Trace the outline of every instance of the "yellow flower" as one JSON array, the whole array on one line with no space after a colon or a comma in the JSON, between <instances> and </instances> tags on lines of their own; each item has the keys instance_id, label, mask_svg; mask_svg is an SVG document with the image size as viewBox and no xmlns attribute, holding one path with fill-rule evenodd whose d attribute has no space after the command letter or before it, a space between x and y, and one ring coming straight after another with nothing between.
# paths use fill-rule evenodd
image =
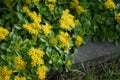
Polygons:
<instances>
[{"instance_id":1,"label":"yellow flower","mask_svg":"<svg viewBox=\"0 0 120 80\"><path fill-rule=\"evenodd\" d=\"M42 28L43 32L45 35L46 36L48 36L52 28L52 26L50 24L46 23Z\"/></svg>"},{"instance_id":2,"label":"yellow flower","mask_svg":"<svg viewBox=\"0 0 120 80\"><path fill-rule=\"evenodd\" d=\"M25 0L26 5L27 4L30 4L31 2L31 0Z\"/></svg>"},{"instance_id":3,"label":"yellow flower","mask_svg":"<svg viewBox=\"0 0 120 80\"><path fill-rule=\"evenodd\" d=\"M116 6L114 2L112 1L114 0L108 0L104 3L104 7L107 9L116 9Z\"/></svg>"},{"instance_id":4,"label":"yellow flower","mask_svg":"<svg viewBox=\"0 0 120 80\"><path fill-rule=\"evenodd\" d=\"M70 59L69 58L66 62L65 66L68 67L70 67L72 64Z\"/></svg>"},{"instance_id":5,"label":"yellow flower","mask_svg":"<svg viewBox=\"0 0 120 80\"><path fill-rule=\"evenodd\" d=\"M27 80L26 77L15 76L14 79L15 80Z\"/></svg>"},{"instance_id":6,"label":"yellow flower","mask_svg":"<svg viewBox=\"0 0 120 80\"><path fill-rule=\"evenodd\" d=\"M5 39L5 38L9 33L10 32L6 29L0 26L0 40Z\"/></svg>"},{"instance_id":7,"label":"yellow flower","mask_svg":"<svg viewBox=\"0 0 120 80\"><path fill-rule=\"evenodd\" d=\"M81 45L83 40L82 41L82 37L78 36L77 36L75 41L75 45L78 46L80 46Z\"/></svg>"},{"instance_id":8,"label":"yellow flower","mask_svg":"<svg viewBox=\"0 0 120 80\"><path fill-rule=\"evenodd\" d=\"M59 35L57 36L59 36L59 40L61 44L60 47L64 49L68 49L70 47L70 43L69 43L71 39L68 33L63 33L65 32L60 31Z\"/></svg>"},{"instance_id":9,"label":"yellow flower","mask_svg":"<svg viewBox=\"0 0 120 80\"><path fill-rule=\"evenodd\" d=\"M16 67L16 70L25 69L26 65L26 62L22 60L23 59L19 56L16 56L14 59L14 63Z\"/></svg>"},{"instance_id":10,"label":"yellow flower","mask_svg":"<svg viewBox=\"0 0 120 80\"><path fill-rule=\"evenodd\" d=\"M120 24L120 13L117 13L115 16L115 20L118 21L116 22Z\"/></svg>"},{"instance_id":11,"label":"yellow flower","mask_svg":"<svg viewBox=\"0 0 120 80\"><path fill-rule=\"evenodd\" d=\"M60 45L61 48L65 49L69 49L70 47L70 43L66 41L67 42L62 42Z\"/></svg>"},{"instance_id":12,"label":"yellow flower","mask_svg":"<svg viewBox=\"0 0 120 80\"><path fill-rule=\"evenodd\" d=\"M48 4L49 10L52 11L54 10L54 5L52 4Z\"/></svg>"},{"instance_id":13,"label":"yellow flower","mask_svg":"<svg viewBox=\"0 0 120 80\"><path fill-rule=\"evenodd\" d=\"M74 16L70 14L69 15L69 10L67 9L63 11L63 16L62 14L60 21L59 19L60 25L61 28L66 30L70 30L70 27L74 28L75 26L74 20Z\"/></svg>"},{"instance_id":14,"label":"yellow flower","mask_svg":"<svg viewBox=\"0 0 120 80\"><path fill-rule=\"evenodd\" d=\"M70 35L66 32L60 31L59 34L59 38L60 42L64 42L69 41L71 40Z\"/></svg>"},{"instance_id":15,"label":"yellow flower","mask_svg":"<svg viewBox=\"0 0 120 80\"><path fill-rule=\"evenodd\" d=\"M46 76L47 68L45 65L43 65L39 67L38 68L36 72L36 74L37 74L39 79L41 80L45 80Z\"/></svg>"},{"instance_id":16,"label":"yellow flower","mask_svg":"<svg viewBox=\"0 0 120 80\"><path fill-rule=\"evenodd\" d=\"M56 0L48 0L48 2L56 2Z\"/></svg>"},{"instance_id":17,"label":"yellow flower","mask_svg":"<svg viewBox=\"0 0 120 80\"><path fill-rule=\"evenodd\" d=\"M23 29L24 27L27 31L28 30L29 33L31 34L38 35L40 28L41 30L41 25L38 24L40 23L32 23L28 24L23 24Z\"/></svg>"},{"instance_id":18,"label":"yellow flower","mask_svg":"<svg viewBox=\"0 0 120 80\"><path fill-rule=\"evenodd\" d=\"M2 3L7 4L14 2L13 1L13 0L3 0L4 2Z\"/></svg>"},{"instance_id":19,"label":"yellow flower","mask_svg":"<svg viewBox=\"0 0 120 80\"><path fill-rule=\"evenodd\" d=\"M2 66L4 67L0 67L0 80L10 80L10 77L12 73L12 70L8 70L7 66Z\"/></svg>"},{"instance_id":20,"label":"yellow flower","mask_svg":"<svg viewBox=\"0 0 120 80\"><path fill-rule=\"evenodd\" d=\"M23 6L22 11L25 13L29 13L30 11L29 7L27 6Z\"/></svg>"},{"instance_id":21,"label":"yellow flower","mask_svg":"<svg viewBox=\"0 0 120 80\"><path fill-rule=\"evenodd\" d=\"M28 54L30 55L32 60L31 65L34 66L44 64L44 62L42 58L45 53L41 50L37 49L36 50L33 46L31 49L30 48Z\"/></svg>"},{"instance_id":22,"label":"yellow flower","mask_svg":"<svg viewBox=\"0 0 120 80\"><path fill-rule=\"evenodd\" d=\"M31 12L28 14L31 19L36 23L40 23L41 21L41 17L38 15L37 14L34 10L33 12Z\"/></svg>"},{"instance_id":23,"label":"yellow flower","mask_svg":"<svg viewBox=\"0 0 120 80\"><path fill-rule=\"evenodd\" d=\"M71 7L74 8L78 6L79 5L79 1L77 0L72 0L70 3Z\"/></svg>"},{"instance_id":24,"label":"yellow flower","mask_svg":"<svg viewBox=\"0 0 120 80\"><path fill-rule=\"evenodd\" d=\"M76 7L76 12L79 14L83 13L84 11L83 7L79 6Z\"/></svg>"},{"instance_id":25,"label":"yellow flower","mask_svg":"<svg viewBox=\"0 0 120 80\"><path fill-rule=\"evenodd\" d=\"M80 23L79 19L76 19L75 22L76 25L80 24Z\"/></svg>"},{"instance_id":26,"label":"yellow flower","mask_svg":"<svg viewBox=\"0 0 120 80\"><path fill-rule=\"evenodd\" d=\"M54 38L49 41L51 43L49 44L54 44L52 45L57 44L57 39Z\"/></svg>"}]
</instances>

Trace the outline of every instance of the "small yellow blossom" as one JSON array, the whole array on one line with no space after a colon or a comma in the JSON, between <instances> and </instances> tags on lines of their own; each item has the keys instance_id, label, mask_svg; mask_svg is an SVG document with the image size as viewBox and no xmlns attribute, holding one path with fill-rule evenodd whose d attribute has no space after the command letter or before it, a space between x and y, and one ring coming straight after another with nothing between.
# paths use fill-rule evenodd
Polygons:
<instances>
[{"instance_id":1,"label":"small yellow blossom","mask_svg":"<svg viewBox=\"0 0 120 80\"><path fill-rule=\"evenodd\" d=\"M43 65L39 67L38 68L36 72L36 74L37 74L39 79L42 80L44 80L46 77L47 67L44 65Z\"/></svg>"},{"instance_id":2,"label":"small yellow blossom","mask_svg":"<svg viewBox=\"0 0 120 80\"><path fill-rule=\"evenodd\" d=\"M79 6L76 7L76 12L79 14L83 13L85 10L84 11L83 7Z\"/></svg>"},{"instance_id":3,"label":"small yellow blossom","mask_svg":"<svg viewBox=\"0 0 120 80\"><path fill-rule=\"evenodd\" d=\"M40 23L41 21L41 17L38 15L37 14L34 10L33 12L31 12L28 14L31 19L36 23Z\"/></svg>"},{"instance_id":4,"label":"small yellow blossom","mask_svg":"<svg viewBox=\"0 0 120 80\"><path fill-rule=\"evenodd\" d=\"M80 24L80 23L79 19L76 19L75 22L76 25Z\"/></svg>"},{"instance_id":5,"label":"small yellow blossom","mask_svg":"<svg viewBox=\"0 0 120 80\"><path fill-rule=\"evenodd\" d=\"M27 6L23 6L22 11L25 13L29 13L30 11L29 7Z\"/></svg>"},{"instance_id":6,"label":"small yellow blossom","mask_svg":"<svg viewBox=\"0 0 120 80\"><path fill-rule=\"evenodd\" d=\"M5 38L9 33L10 32L6 29L0 26L0 40L5 39Z\"/></svg>"},{"instance_id":7,"label":"small yellow blossom","mask_svg":"<svg viewBox=\"0 0 120 80\"><path fill-rule=\"evenodd\" d=\"M60 31L59 34L59 38L60 42L64 42L69 41L71 40L70 35L66 32Z\"/></svg>"},{"instance_id":8,"label":"small yellow blossom","mask_svg":"<svg viewBox=\"0 0 120 80\"><path fill-rule=\"evenodd\" d=\"M120 13L117 13L115 16L115 20L118 21L116 22L120 24Z\"/></svg>"},{"instance_id":9,"label":"small yellow blossom","mask_svg":"<svg viewBox=\"0 0 120 80\"><path fill-rule=\"evenodd\" d=\"M79 5L79 1L77 0L73 0L70 2L71 8L75 8Z\"/></svg>"},{"instance_id":10,"label":"small yellow blossom","mask_svg":"<svg viewBox=\"0 0 120 80\"><path fill-rule=\"evenodd\" d=\"M70 43L66 41L67 42L62 42L60 45L61 48L65 49L69 49L70 47Z\"/></svg>"},{"instance_id":11,"label":"small yellow blossom","mask_svg":"<svg viewBox=\"0 0 120 80\"><path fill-rule=\"evenodd\" d=\"M2 66L4 67L0 67L0 80L10 80L10 77L12 73L12 70L8 70L7 66Z\"/></svg>"},{"instance_id":12,"label":"small yellow blossom","mask_svg":"<svg viewBox=\"0 0 120 80\"><path fill-rule=\"evenodd\" d=\"M60 21L59 19L60 25L61 28L66 30L70 30L70 27L74 28L75 27L74 16L70 14L69 15L69 10L67 9L63 11L63 16L62 14Z\"/></svg>"},{"instance_id":13,"label":"small yellow blossom","mask_svg":"<svg viewBox=\"0 0 120 80\"><path fill-rule=\"evenodd\" d=\"M56 0L48 0L48 2L56 2Z\"/></svg>"},{"instance_id":14,"label":"small yellow blossom","mask_svg":"<svg viewBox=\"0 0 120 80\"><path fill-rule=\"evenodd\" d=\"M108 0L104 3L104 7L107 9L116 9L116 6L114 2L112 1L114 0Z\"/></svg>"},{"instance_id":15,"label":"small yellow blossom","mask_svg":"<svg viewBox=\"0 0 120 80\"><path fill-rule=\"evenodd\" d=\"M4 2L2 3L7 4L14 2L13 1L13 0L3 0Z\"/></svg>"},{"instance_id":16,"label":"small yellow blossom","mask_svg":"<svg viewBox=\"0 0 120 80\"><path fill-rule=\"evenodd\" d=\"M77 36L75 41L75 45L78 46L80 46L81 45L83 40L82 41L82 37L78 36Z\"/></svg>"},{"instance_id":17,"label":"small yellow blossom","mask_svg":"<svg viewBox=\"0 0 120 80\"><path fill-rule=\"evenodd\" d=\"M48 7L50 11L53 11L54 10L54 6L56 6L52 4L48 4Z\"/></svg>"},{"instance_id":18,"label":"small yellow blossom","mask_svg":"<svg viewBox=\"0 0 120 80\"><path fill-rule=\"evenodd\" d=\"M26 77L15 76L14 79L15 80L27 80Z\"/></svg>"},{"instance_id":19,"label":"small yellow blossom","mask_svg":"<svg viewBox=\"0 0 120 80\"><path fill-rule=\"evenodd\" d=\"M32 60L31 65L34 66L44 64L44 62L42 58L44 54L44 52L42 50L36 49L33 47L30 49L29 50L28 54L30 55Z\"/></svg>"},{"instance_id":20,"label":"small yellow blossom","mask_svg":"<svg viewBox=\"0 0 120 80\"><path fill-rule=\"evenodd\" d=\"M29 33L31 34L38 35L40 28L41 30L41 25L38 23L31 23L29 24L23 24L23 29L24 27L27 31L28 30Z\"/></svg>"},{"instance_id":21,"label":"small yellow blossom","mask_svg":"<svg viewBox=\"0 0 120 80\"><path fill-rule=\"evenodd\" d=\"M72 64L70 59L69 58L66 62L65 66L68 67L70 67Z\"/></svg>"},{"instance_id":22,"label":"small yellow blossom","mask_svg":"<svg viewBox=\"0 0 120 80\"><path fill-rule=\"evenodd\" d=\"M54 38L49 41L51 43L49 44L54 44L52 45L57 44L57 39Z\"/></svg>"},{"instance_id":23,"label":"small yellow blossom","mask_svg":"<svg viewBox=\"0 0 120 80\"><path fill-rule=\"evenodd\" d=\"M19 56L17 56L14 58L14 62L16 70L25 69L26 65L26 62L22 60L23 59Z\"/></svg>"},{"instance_id":24,"label":"small yellow blossom","mask_svg":"<svg viewBox=\"0 0 120 80\"><path fill-rule=\"evenodd\" d=\"M25 0L26 5L27 4L30 4L31 2L31 0Z\"/></svg>"},{"instance_id":25,"label":"small yellow blossom","mask_svg":"<svg viewBox=\"0 0 120 80\"><path fill-rule=\"evenodd\" d=\"M70 47L70 43L69 43L71 39L68 33L67 33L60 31L59 36L59 40L61 44L60 43L60 47L64 49L68 49Z\"/></svg>"},{"instance_id":26,"label":"small yellow blossom","mask_svg":"<svg viewBox=\"0 0 120 80\"><path fill-rule=\"evenodd\" d=\"M52 28L52 26L50 24L46 23L42 28L43 32L45 35L46 36L48 36Z\"/></svg>"}]
</instances>

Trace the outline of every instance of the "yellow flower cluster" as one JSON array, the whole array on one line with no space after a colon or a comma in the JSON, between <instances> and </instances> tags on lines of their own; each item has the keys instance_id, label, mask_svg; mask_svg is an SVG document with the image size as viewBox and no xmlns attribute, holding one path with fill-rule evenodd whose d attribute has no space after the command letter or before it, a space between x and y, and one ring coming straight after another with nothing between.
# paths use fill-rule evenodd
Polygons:
<instances>
[{"instance_id":1,"label":"yellow flower cluster","mask_svg":"<svg viewBox=\"0 0 120 80\"><path fill-rule=\"evenodd\" d=\"M61 48L62 48L65 49L63 48L68 49L70 47L70 43L69 43L71 39L68 33L66 32L62 32L62 30L59 34L59 40L61 44L61 46L60 44Z\"/></svg>"},{"instance_id":2,"label":"yellow flower cluster","mask_svg":"<svg viewBox=\"0 0 120 80\"><path fill-rule=\"evenodd\" d=\"M118 21L116 22L120 24L120 13L117 13L115 16L115 20Z\"/></svg>"},{"instance_id":3,"label":"yellow flower cluster","mask_svg":"<svg viewBox=\"0 0 120 80\"><path fill-rule=\"evenodd\" d=\"M76 25L80 24L80 23L79 19L76 19L75 22Z\"/></svg>"},{"instance_id":4,"label":"yellow flower cluster","mask_svg":"<svg viewBox=\"0 0 120 80\"><path fill-rule=\"evenodd\" d=\"M70 14L69 15L69 10L67 9L62 12L63 14L61 17L60 21L59 19L60 25L61 28L66 30L70 30L70 25L73 29L75 27L74 16Z\"/></svg>"},{"instance_id":5,"label":"yellow flower cluster","mask_svg":"<svg viewBox=\"0 0 120 80\"><path fill-rule=\"evenodd\" d=\"M7 66L2 66L4 67L0 67L0 80L10 80L10 77L12 73L12 70L8 70Z\"/></svg>"},{"instance_id":6,"label":"yellow flower cluster","mask_svg":"<svg viewBox=\"0 0 120 80\"><path fill-rule=\"evenodd\" d=\"M41 80L45 80L46 76L47 68L45 65L43 65L39 67L38 68L36 72L36 74L37 74L39 79Z\"/></svg>"},{"instance_id":7,"label":"yellow flower cluster","mask_svg":"<svg viewBox=\"0 0 120 80\"><path fill-rule=\"evenodd\" d=\"M31 34L38 35L40 28L41 30L41 25L40 27L39 23L32 23L28 24L23 24L23 29L24 27L27 31L28 30L29 33Z\"/></svg>"},{"instance_id":8,"label":"yellow flower cluster","mask_svg":"<svg viewBox=\"0 0 120 80\"><path fill-rule=\"evenodd\" d=\"M14 62L16 70L18 70L25 69L26 65L26 62L22 60L23 59L19 56L17 56L14 58Z\"/></svg>"},{"instance_id":9,"label":"yellow flower cluster","mask_svg":"<svg viewBox=\"0 0 120 80\"><path fill-rule=\"evenodd\" d=\"M112 1L114 0L108 0L104 3L104 7L107 9L116 9L116 6L114 2Z\"/></svg>"},{"instance_id":10,"label":"yellow flower cluster","mask_svg":"<svg viewBox=\"0 0 120 80\"><path fill-rule=\"evenodd\" d=\"M54 10L55 5L53 4L57 1L55 0L48 0L49 4L48 5L49 10L52 11Z\"/></svg>"},{"instance_id":11,"label":"yellow flower cluster","mask_svg":"<svg viewBox=\"0 0 120 80\"><path fill-rule=\"evenodd\" d=\"M75 41L75 45L78 46L80 46L82 43L83 42L82 37L78 36L77 36Z\"/></svg>"},{"instance_id":12,"label":"yellow flower cluster","mask_svg":"<svg viewBox=\"0 0 120 80\"><path fill-rule=\"evenodd\" d=\"M76 7L76 12L79 14L83 13L84 11L83 7L79 6Z\"/></svg>"},{"instance_id":13,"label":"yellow flower cluster","mask_svg":"<svg viewBox=\"0 0 120 80\"><path fill-rule=\"evenodd\" d=\"M84 8L81 6L79 6L79 1L77 0L72 0L70 3L71 7L76 9L76 11L79 15L80 14L84 12Z\"/></svg>"},{"instance_id":14,"label":"yellow flower cluster","mask_svg":"<svg viewBox=\"0 0 120 80\"><path fill-rule=\"evenodd\" d=\"M6 29L0 26L0 40L5 39L5 38L9 33L10 32Z\"/></svg>"},{"instance_id":15,"label":"yellow flower cluster","mask_svg":"<svg viewBox=\"0 0 120 80\"><path fill-rule=\"evenodd\" d=\"M25 13L30 13L30 11L29 7L25 5L24 7L23 5L22 11Z\"/></svg>"},{"instance_id":16,"label":"yellow flower cluster","mask_svg":"<svg viewBox=\"0 0 120 80\"><path fill-rule=\"evenodd\" d=\"M37 49L36 50L33 46L31 49L30 48L28 54L30 55L32 60L31 65L34 66L44 64L44 62L42 58L45 53L41 50Z\"/></svg>"},{"instance_id":17,"label":"yellow flower cluster","mask_svg":"<svg viewBox=\"0 0 120 80\"><path fill-rule=\"evenodd\" d=\"M25 77L16 76L15 75L14 80L27 80Z\"/></svg>"},{"instance_id":18,"label":"yellow flower cluster","mask_svg":"<svg viewBox=\"0 0 120 80\"><path fill-rule=\"evenodd\" d=\"M72 64L70 59L69 58L66 62L65 66L68 67L70 67Z\"/></svg>"},{"instance_id":19,"label":"yellow flower cluster","mask_svg":"<svg viewBox=\"0 0 120 80\"><path fill-rule=\"evenodd\" d=\"M53 11L55 6L54 4L48 4L48 7L50 11Z\"/></svg>"},{"instance_id":20,"label":"yellow flower cluster","mask_svg":"<svg viewBox=\"0 0 120 80\"><path fill-rule=\"evenodd\" d=\"M35 11L31 12L28 6L23 6L23 9L22 9L24 13L27 13L30 18L33 22L28 24L23 24L23 28L27 30L29 30L27 31L31 34L38 35L39 31L41 28L40 21L41 23L41 17L38 15L37 14Z\"/></svg>"},{"instance_id":21,"label":"yellow flower cluster","mask_svg":"<svg viewBox=\"0 0 120 80\"><path fill-rule=\"evenodd\" d=\"M32 22L39 23L41 22L41 17L38 15L37 14L34 10L33 12L29 12L29 15L28 13L29 17L34 21Z\"/></svg>"},{"instance_id":22,"label":"yellow flower cluster","mask_svg":"<svg viewBox=\"0 0 120 80\"><path fill-rule=\"evenodd\" d=\"M78 6L79 5L79 1L77 0L72 0L70 3L71 7L74 8Z\"/></svg>"},{"instance_id":23,"label":"yellow flower cluster","mask_svg":"<svg viewBox=\"0 0 120 80\"><path fill-rule=\"evenodd\" d=\"M52 28L52 26L50 24L46 23L42 28L43 32L45 35L46 36L48 36Z\"/></svg>"},{"instance_id":24,"label":"yellow flower cluster","mask_svg":"<svg viewBox=\"0 0 120 80\"><path fill-rule=\"evenodd\" d=\"M3 0L4 5L5 4L8 4L13 2L13 0Z\"/></svg>"},{"instance_id":25,"label":"yellow flower cluster","mask_svg":"<svg viewBox=\"0 0 120 80\"><path fill-rule=\"evenodd\" d=\"M31 2L36 3L37 3L41 0L25 0L25 3L28 4L33 3Z\"/></svg>"}]
</instances>

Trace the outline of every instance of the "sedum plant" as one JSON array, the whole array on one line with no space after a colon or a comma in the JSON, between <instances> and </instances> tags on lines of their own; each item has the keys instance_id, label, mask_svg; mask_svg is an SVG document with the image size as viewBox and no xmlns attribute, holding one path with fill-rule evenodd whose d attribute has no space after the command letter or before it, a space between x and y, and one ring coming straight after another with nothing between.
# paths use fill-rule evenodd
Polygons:
<instances>
[{"instance_id":1,"label":"sedum plant","mask_svg":"<svg viewBox=\"0 0 120 80\"><path fill-rule=\"evenodd\" d=\"M90 24L90 22L88 22L88 17L87 8L89 7L84 6L88 3L87 2L83 0L83 8L81 3L79 5L79 1L75 0L69 1L71 0L18 0L1 0L0 3L0 56L0 80L42 80L46 79L46 76L49 71L52 70L62 71L66 71L70 70L70 66L73 64L74 54L76 50L81 44L86 42L86 38L82 36L86 35L86 31L90 29L86 27L83 28L81 22L84 22L84 25ZM77 4L78 5L74 6L76 2L77 1Z\"/></svg>"},{"instance_id":2,"label":"sedum plant","mask_svg":"<svg viewBox=\"0 0 120 80\"><path fill-rule=\"evenodd\" d=\"M97 0L99 1L94 0L90 0L90 8L92 17L91 21L93 28L91 28L91 31L93 31L93 38L94 42L95 42L99 41L97 40L108 41L112 43L116 43L114 44L119 45L120 43L120 34L119 36L120 30L120 22L119 24L120 20L119 22L120 18L119 16L120 14L120 1L118 0ZM93 12L95 13L92 13Z\"/></svg>"}]
</instances>

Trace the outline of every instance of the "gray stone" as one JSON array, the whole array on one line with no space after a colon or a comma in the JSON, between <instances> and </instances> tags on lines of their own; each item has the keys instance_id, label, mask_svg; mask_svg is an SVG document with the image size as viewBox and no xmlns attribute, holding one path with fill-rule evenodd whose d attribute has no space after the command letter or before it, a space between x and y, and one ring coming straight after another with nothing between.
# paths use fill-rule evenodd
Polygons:
<instances>
[{"instance_id":1,"label":"gray stone","mask_svg":"<svg viewBox=\"0 0 120 80\"><path fill-rule=\"evenodd\" d=\"M114 58L114 57L119 55L120 53L120 47L114 45L114 44L107 42L102 42L94 43L90 41L85 45L82 45L82 46L78 48L78 51L75 55L75 61L74 59L75 64L83 62L86 62L90 64L88 65L91 65L99 62L106 61L106 60Z\"/></svg>"}]
</instances>

